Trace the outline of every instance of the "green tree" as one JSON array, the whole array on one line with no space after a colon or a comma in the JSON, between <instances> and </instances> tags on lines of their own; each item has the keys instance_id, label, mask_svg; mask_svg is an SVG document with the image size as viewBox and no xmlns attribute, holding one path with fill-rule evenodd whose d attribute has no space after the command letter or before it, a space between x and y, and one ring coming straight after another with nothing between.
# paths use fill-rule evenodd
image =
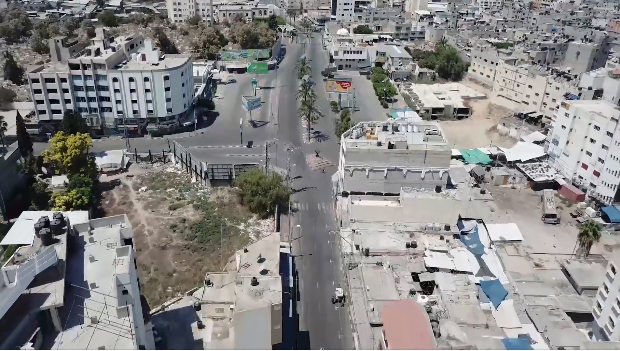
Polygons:
<instances>
[{"instance_id":1,"label":"green tree","mask_svg":"<svg viewBox=\"0 0 620 351\"><path fill-rule=\"evenodd\" d=\"M0 13L0 38L5 40L6 44L11 45L20 42L24 37L28 36L32 28L32 23L26 11L25 11L18 5L9 3L8 7Z\"/></svg>"},{"instance_id":2,"label":"green tree","mask_svg":"<svg viewBox=\"0 0 620 351\"><path fill-rule=\"evenodd\" d=\"M278 20L276 15L271 15L268 19L268 24L269 28L275 31L278 27Z\"/></svg>"},{"instance_id":3,"label":"green tree","mask_svg":"<svg viewBox=\"0 0 620 351\"><path fill-rule=\"evenodd\" d=\"M48 210L50 206L51 195L52 193L47 183L39 181L36 181L30 188L30 197L31 205L29 209L38 211L43 210Z\"/></svg>"},{"instance_id":4,"label":"green tree","mask_svg":"<svg viewBox=\"0 0 620 351\"><path fill-rule=\"evenodd\" d=\"M40 54L49 54L49 49L48 40L52 37L60 34L60 28L57 23L53 23L45 21L35 23L30 40L30 46L32 50Z\"/></svg>"},{"instance_id":5,"label":"green tree","mask_svg":"<svg viewBox=\"0 0 620 351\"><path fill-rule=\"evenodd\" d=\"M82 31L83 29L88 38L93 38L97 35L96 34L95 28L91 20L84 20L81 25Z\"/></svg>"},{"instance_id":6,"label":"green tree","mask_svg":"<svg viewBox=\"0 0 620 351\"><path fill-rule=\"evenodd\" d=\"M213 27L207 27L201 31L200 35L198 35L197 39L192 42L192 51L196 56L198 58L212 60L216 59L218 54L221 50L228 42L225 36L217 29Z\"/></svg>"},{"instance_id":7,"label":"green tree","mask_svg":"<svg viewBox=\"0 0 620 351\"><path fill-rule=\"evenodd\" d=\"M13 102L15 99L17 95L14 91L4 87L0 87L0 104Z\"/></svg>"},{"instance_id":8,"label":"green tree","mask_svg":"<svg viewBox=\"0 0 620 351\"><path fill-rule=\"evenodd\" d=\"M75 17L69 17L64 21L63 26L63 34L69 37L75 37L76 35L76 31L80 28L81 24L81 20L79 18Z\"/></svg>"},{"instance_id":9,"label":"green tree","mask_svg":"<svg viewBox=\"0 0 620 351\"><path fill-rule=\"evenodd\" d=\"M199 15L195 15L191 17L189 17L185 22L191 26L195 26L199 25L202 21L201 17Z\"/></svg>"},{"instance_id":10,"label":"green tree","mask_svg":"<svg viewBox=\"0 0 620 351\"><path fill-rule=\"evenodd\" d=\"M305 56L301 58L301 60L297 63L296 67L296 71L297 73L298 79L302 79L303 77L307 75L311 75L311 68L309 62L309 61Z\"/></svg>"},{"instance_id":11,"label":"green tree","mask_svg":"<svg viewBox=\"0 0 620 351\"><path fill-rule=\"evenodd\" d=\"M91 190L84 188L80 188L78 189L66 190L52 194L51 201L53 205L53 211L63 211L86 210L88 209L91 201Z\"/></svg>"},{"instance_id":12,"label":"green tree","mask_svg":"<svg viewBox=\"0 0 620 351\"><path fill-rule=\"evenodd\" d=\"M162 27L159 26L154 28L153 32L153 36L162 52L162 53L167 54L179 54L179 51L175 44L169 39Z\"/></svg>"},{"instance_id":13,"label":"green tree","mask_svg":"<svg viewBox=\"0 0 620 351\"><path fill-rule=\"evenodd\" d=\"M579 228L579 232L577 240L578 248L578 252L577 256L587 258L590 253L591 247L596 243L600 241L602 234L602 226L598 223L592 220L589 220L583 224Z\"/></svg>"},{"instance_id":14,"label":"green tree","mask_svg":"<svg viewBox=\"0 0 620 351\"><path fill-rule=\"evenodd\" d=\"M297 10L293 9L288 9L287 8L286 13L289 17L289 19L292 18L293 20L293 24L295 24L295 22L297 14Z\"/></svg>"},{"instance_id":15,"label":"green tree","mask_svg":"<svg viewBox=\"0 0 620 351\"><path fill-rule=\"evenodd\" d=\"M89 128L86 123L84 119L82 118L81 114L72 110L68 110L63 114L63 119L61 123L61 127L63 131L67 134L72 135L79 133L89 133Z\"/></svg>"},{"instance_id":16,"label":"green tree","mask_svg":"<svg viewBox=\"0 0 620 351\"><path fill-rule=\"evenodd\" d=\"M25 159L24 161L23 168L24 172L28 179L29 183L33 183L35 179L36 173L37 175L36 162L36 157L31 153L29 153Z\"/></svg>"},{"instance_id":17,"label":"green tree","mask_svg":"<svg viewBox=\"0 0 620 351\"><path fill-rule=\"evenodd\" d=\"M365 25L358 25L353 29L353 33L356 34L373 34L374 32L369 26Z\"/></svg>"},{"instance_id":18,"label":"green tree","mask_svg":"<svg viewBox=\"0 0 620 351\"><path fill-rule=\"evenodd\" d=\"M9 80L14 84L19 85L23 85L24 70L15 60L13 56L10 52L6 51L4 54L5 63L3 68L4 74L4 79Z\"/></svg>"},{"instance_id":19,"label":"green tree","mask_svg":"<svg viewBox=\"0 0 620 351\"><path fill-rule=\"evenodd\" d=\"M296 96L298 100L304 101L311 100L316 100L317 96L314 90L314 84L309 81L305 81L301 83Z\"/></svg>"},{"instance_id":20,"label":"green tree","mask_svg":"<svg viewBox=\"0 0 620 351\"><path fill-rule=\"evenodd\" d=\"M114 13L110 10L104 10L98 17L99 22L103 24L104 26L109 27L118 27L119 24L118 19Z\"/></svg>"},{"instance_id":21,"label":"green tree","mask_svg":"<svg viewBox=\"0 0 620 351\"><path fill-rule=\"evenodd\" d=\"M437 63L435 70L441 78L457 81L461 80L468 68L467 63L463 61L456 49L448 45L442 46L438 55Z\"/></svg>"},{"instance_id":22,"label":"green tree","mask_svg":"<svg viewBox=\"0 0 620 351\"><path fill-rule=\"evenodd\" d=\"M43 151L42 155L46 163L52 166L56 174L65 174L69 176L76 175L80 175L93 178L97 175L97 168L93 158L89 156L89 150L92 145L92 141L89 135L85 133L70 134L60 131L54 135L50 141L51 146L47 150Z\"/></svg>"},{"instance_id":23,"label":"green tree","mask_svg":"<svg viewBox=\"0 0 620 351\"><path fill-rule=\"evenodd\" d=\"M3 147L4 147L8 146L6 145L4 137L6 132L8 131L8 124L5 120L5 117L1 115L0 116L0 142Z\"/></svg>"},{"instance_id":24,"label":"green tree","mask_svg":"<svg viewBox=\"0 0 620 351\"><path fill-rule=\"evenodd\" d=\"M347 131L352 128L351 111L350 109L344 109L340 114L340 119L336 121L336 128L335 133L339 140L338 139L339 143L343 133Z\"/></svg>"},{"instance_id":25,"label":"green tree","mask_svg":"<svg viewBox=\"0 0 620 351\"><path fill-rule=\"evenodd\" d=\"M308 138L310 138L311 132L311 126L316 124L319 119L323 117L323 115L315 106L316 99L309 99L307 100L302 100L299 108L298 109L298 114L301 119L306 123Z\"/></svg>"},{"instance_id":26,"label":"green tree","mask_svg":"<svg viewBox=\"0 0 620 351\"><path fill-rule=\"evenodd\" d=\"M277 37L276 33L265 23L255 22L246 23L245 21L235 21L230 25L229 38L233 44L238 44L241 49L269 49L273 47Z\"/></svg>"},{"instance_id":27,"label":"green tree","mask_svg":"<svg viewBox=\"0 0 620 351\"><path fill-rule=\"evenodd\" d=\"M25 123L22 117L18 110L16 117L16 135L18 143L18 147L20 154L24 159L33 152L33 145L31 140L30 135L27 131Z\"/></svg>"},{"instance_id":28,"label":"green tree","mask_svg":"<svg viewBox=\"0 0 620 351\"><path fill-rule=\"evenodd\" d=\"M247 171L238 176L234 181L234 185L239 188L239 196L242 203L248 206L249 210L263 218L271 217L275 212L276 205L284 206L289 200L292 191L284 184L284 179L281 175L274 173L270 175L265 175L260 169L256 168Z\"/></svg>"}]
</instances>

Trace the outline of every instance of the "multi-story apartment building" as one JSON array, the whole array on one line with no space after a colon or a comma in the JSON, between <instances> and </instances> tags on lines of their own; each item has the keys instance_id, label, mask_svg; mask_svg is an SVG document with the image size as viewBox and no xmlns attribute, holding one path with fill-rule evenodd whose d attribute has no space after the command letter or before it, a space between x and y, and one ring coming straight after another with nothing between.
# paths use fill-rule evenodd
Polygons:
<instances>
[{"instance_id":1,"label":"multi-story apartment building","mask_svg":"<svg viewBox=\"0 0 620 351\"><path fill-rule=\"evenodd\" d=\"M239 15L247 20L252 20L256 18L268 18L272 15L279 15L278 7L271 4L266 5L258 4L242 5L240 4L222 5L215 7L215 17L218 21L222 21L226 19L232 19Z\"/></svg>"},{"instance_id":2,"label":"multi-story apartment building","mask_svg":"<svg viewBox=\"0 0 620 351\"><path fill-rule=\"evenodd\" d=\"M167 0L166 4L168 19L172 22L177 23L181 23L194 16L198 16L203 20L208 22L212 19L215 23L233 18L238 15L248 20L252 20L256 18L267 18L272 15L276 15L280 16L284 15L276 5L272 4L262 4L257 0L245 2L215 0Z\"/></svg>"},{"instance_id":3,"label":"multi-story apartment building","mask_svg":"<svg viewBox=\"0 0 620 351\"><path fill-rule=\"evenodd\" d=\"M563 101L558 109L550 136L550 143L548 151L555 166L564 176L582 187L590 197L605 203L610 203L618 200L618 186L620 182L620 130L619 126L620 114L616 104L603 100L577 100L573 101Z\"/></svg>"},{"instance_id":4,"label":"multi-story apartment building","mask_svg":"<svg viewBox=\"0 0 620 351\"><path fill-rule=\"evenodd\" d=\"M60 122L65 111L72 110L81 113L93 129L126 129L139 132L148 124L152 126L172 126L190 109L194 97L192 63L189 56L181 55L161 55L158 49L154 48L150 40L144 40L142 36L123 36L112 39L106 35L105 29L99 28L92 44L80 52L47 66L40 66L28 72L28 80L37 118L41 124L55 124ZM50 46L62 44L58 38L50 39Z\"/></svg>"},{"instance_id":5,"label":"multi-story apartment building","mask_svg":"<svg viewBox=\"0 0 620 351\"><path fill-rule=\"evenodd\" d=\"M483 10L500 9L502 8L504 4L504 0L472 0L471 4L472 6L476 6Z\"/></svg>"},{"instance_id":6,"label":"multi-story apartment building","mask_svg":"<svg viewBox=\"0 0 620 351\"><path fill-rule=\"evenodd\" d=\"M361 21L365 10L369 5L373 2L369 0L332 0L332 14L335 18L336 21L345 22L354 22Z\"/></svg>"},{"instance_id":7,"label":"multi-story apartment building","mask_svg":"<svg viewBox=\"0 0 620 351\"><path fill-rule=\"evenodd\" d=\"M605 277L602 285L600 286L596 295L592 313L595 319L595 323L596 327L593 334L602 341L620 341L620 277L618 277L618 270L620 270L620 258L617 254L613 254L610 259L606 268Z\"/></svg>"},{"instance_id":8,"label":"multi-story apartment building","mask_svg":"<svg viewBox=\"0 0 620 351\"><path fill-rule=\"evenodd\" d=\"M412 21L410 37L409 41L425 41L426 31L432 25L434 15L430 11L426 10L417 10L411 14Z\"/></svg>"}]
</instances>

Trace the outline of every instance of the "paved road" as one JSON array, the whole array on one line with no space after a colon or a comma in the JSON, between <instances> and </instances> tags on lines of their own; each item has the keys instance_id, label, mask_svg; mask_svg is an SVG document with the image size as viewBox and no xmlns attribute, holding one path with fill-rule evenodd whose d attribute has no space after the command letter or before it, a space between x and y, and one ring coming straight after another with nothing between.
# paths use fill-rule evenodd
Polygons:
<instances>
[{"instance_id":1,"label":"paved road","mask_svg":"<svg viewBox=\"0 0 620 351\"><path fill-rule=\"evenodd\" d=\"M286 146L290 145L295 149L290 153L292 186L295 191L293 199L297 209L292 219L292 227L300 226L300 230L294 228L294 236L302 236L294 244L293 254L297 256L300 286L299 314L302 340L298 348L350 349L354 347L347 310L343 308L337 309L330 301L337 285L343 281L342 277L338 239L330 236L329 231L336 228L332 194L331 176L335 171L338 158L338 142L333 134L335 114L331 112L320 73L328 64L328 58L320 43L320 37L315 34L310 44L305 45L306 55L311 61L314 79L317 83L318 107L325 116L314 127L314 131L319 133L321 142L303 143L305 130L297 114L296 92L298 84L296 77L295 66L303 52L303 45L298 43L285 43L287 52L278 69L258 78L263 103L261 108L253 114L253 119L265 124L255 128L244 122L244 144L251 139L256 147L249 149L225 149L209 148L204 146L233 145L240 146L239 127L239 118L247 116L241 105L241 96L251 94L250 75L235 75L238 82L218 87L216 105L217 117L207 122L196 134L190 133L170 137L194 151L197 157L225 157L230 154L235 154L237 158L247 157L257 159L266 141L277 138L278 142L269 149L269 163L285 170L287 157ZM130 140L132 149L136 148L140 152L161 150L169 148L168 139L135 138ZM93 141L93 152L125 148L125 141L120 138ZM316 149L322 157L334 164L323 173L311 169L306 158L310 156L311 163ZM48 147L46 143L36 143L34 152L39 152Z\"/></svg>"},{"instance_id":2,"label":"paved road","mask_svg":"<svg viewBox=\"0 0 620 351\"><path fill-rule=\"evenodd\" d=\"M338 309L330 302L336 286L342 282L339 249L336 238L330 237L329 230L336 229L331 188L331 176L336 170L335 166L328 168L325 173L311 170L306 157L312 162L317 149L323 158L337 165L338 153L338 145L334 135L334 115L330 111L320 73L328 64L326 53L322 50L319 37L315 35L311 44L306 45L306 55L311 61L314 79L317 83L318 107L326 117L320 120L313 130L320 133L322 141L304 145L302 137L305 131L300 120L296 117L295 88L297 84L294 73L294 65L302 53L302 44L288 44L287 58L280 67L283 78L279 83L287 88L277 92L280 100L278 140L288 142L297 149L291 153L291 175L294 179L292 187L296 192L293 197L295 212L292 221L292 232L294 247L293 253L298 256L296 262L299 273L300 295L301 300L298 304L300 319L301 339L298 348L351 349L353 341L347 311L343 308ZM286 169L286 154L283 147L280 147L277 166Z\"/></svg>"}]
</instances>

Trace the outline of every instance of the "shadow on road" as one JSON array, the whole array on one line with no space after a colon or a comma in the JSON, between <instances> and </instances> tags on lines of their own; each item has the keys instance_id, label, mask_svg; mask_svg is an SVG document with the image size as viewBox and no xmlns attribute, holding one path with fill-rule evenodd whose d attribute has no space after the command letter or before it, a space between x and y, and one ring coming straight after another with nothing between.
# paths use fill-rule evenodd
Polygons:
<instances>
[{"instance_id":1,"label":"shadow on road","mask_svg":"<svg viewBox=\"0 0 620 351\"><path fill-rule=\"evenodd\" d=\"M202 117L203 119L201 123L199 123L198 128L202 129L203 128L207 128L211 126L216 120L219 116L219 112L215 111L207 111Z\"/></svg>"},{"instance_id":2,"label":"shadow on road","mask_svg":"<svg viewBox=\"0 0 620 351\"><path fill-rule=\"evenodd\" d=\"M311 189L316 189L315 185L310 187L302 187L298 189L296 189L292 188L291 190L293 194L294 194L305 191Z\"/></svg>"},{"instance_id":3,"label":"shadow on road","mask_svg":"<svg viewBox=\"0 0 620 351\"><path fill-rule=\"evenodd\" d=\"M312 133L312 138L316 140L318 142L322 142L326 141L330 139L330 136L320 131L314 130Z\"/></svg>"},{"instance_id":4,"label":"shadow on road","mask_svg":"<svg viewBox=\"0 0 620 351\"><path fill-rule=\"evenodd\" d=\"M249 123L250 124L252 128L259 128L264 126L270 122L266 121L262 121L250 120Z\"/></svg>"}]
</instances>

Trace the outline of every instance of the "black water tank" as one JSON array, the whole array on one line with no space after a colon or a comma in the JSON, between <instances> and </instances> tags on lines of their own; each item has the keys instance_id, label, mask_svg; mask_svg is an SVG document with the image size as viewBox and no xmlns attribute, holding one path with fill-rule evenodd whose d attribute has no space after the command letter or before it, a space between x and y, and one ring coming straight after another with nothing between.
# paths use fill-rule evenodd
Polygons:
<instances>
[{"instance_id":1,"label":"black water tank","mask_svg":"<svg viewBox=\"0 0 620 351\"><path fill-rule=\"evenodd\" d=\"M34 224L34 226L35 234L38 239L40 236L40 230L44 228L44 223L41 221L40 221Z\"/></svg>"},{"instance_id":2,"label":"black water tank","mask_svg":"<svg viewBox=\"0 0 620 351\"><path fill-rule=\"evenodd\" d=\"M40 232L40 239L43 245L44 246L48 246L52 244L53 244L54 240L53 239L52 233L50 228L42 228Z\"/></svg>"},{"instance_id":3,"label":"black water tank","mask_svg":"<svg viewBox=\"0 0 620 351\"><path fill-rule=\"evenodd\" d=\"M63 227L65 226L65 219L62 213L60 212L55 212L52 218L60 221Z\"/></svg>"},{"instance_id":4,"label":"black water tank","mask_svg":"<svg viewBox=\"0 0 620 351\"><path fill-rule=\"evenodd\" d=\"M195 311L200 311L201 309L201 303L197 301L195 303L194 301L193 307Z\"/></svg>"},{"instance_id":5,"label":"black water tank","mask_svg":"<svg viewBox=\"0 0 620 351\"><path fill-rule=\"evenodd\" d=\"M444 227L444 231L450 231L451 229L451 225L449 224L445 224Z\"/></svg>"},{"instance_id":6,"label":"black water tank","mask_svg":"<svg viewBox=\"0 0 620 351\"><path fill-rule=\"evenodd\" d=\"M435 188L435 192L437 193L441 193L442 189L441 185L436 185Z\"/></svg>"},{"instance_id":7,"label":"black water tank","mask_svg":"<svg viewBox=\"0 0 620 351\"><path fill-rule=\"evenodd\" d=\"M50 220L48 216L42 216L41 218L40 216L39 222L43 223L45 228L49 228L50 226Z\"/></svg>"},{"instance_id":8,"label":"black water tank","mask_svg":"<svg viewBox=\"0 0 620 351\"><path fill-rule=\"evenodd\" d=\"M252 277L251 280L251 286L257 286L259 283L256 277Z\"/></svg>"},{"instance_id":9,"label":"black water tank","mask_svg":"<svg viewBox=\"0 0 620 351\"><path fill-rule=\"evenodd\" d=\"M50 223L50 228L53 235L61 235L63 232L63 225L61 221L57 219L53 219Z\"/></svg>"},{"instance_id":10,"label":"black water tank","mask_svg":"<svg viewBox=\"0 0 620 351\"><path fill-rule=\"evenodd\" d=\"M364 248L364 256L368 257L369 255L369 248Z\"/></svg>"},{"instance_id":11,"label":"black water tank","mask_svg":"<svg viewBox=\"0 0 620 351\"><path fill-rule=\"evenodd\" d=\"M417 248L418 246L417 241L411 241L410 245L412 249L413 248Z\"/></svg>"}]
</instances>

